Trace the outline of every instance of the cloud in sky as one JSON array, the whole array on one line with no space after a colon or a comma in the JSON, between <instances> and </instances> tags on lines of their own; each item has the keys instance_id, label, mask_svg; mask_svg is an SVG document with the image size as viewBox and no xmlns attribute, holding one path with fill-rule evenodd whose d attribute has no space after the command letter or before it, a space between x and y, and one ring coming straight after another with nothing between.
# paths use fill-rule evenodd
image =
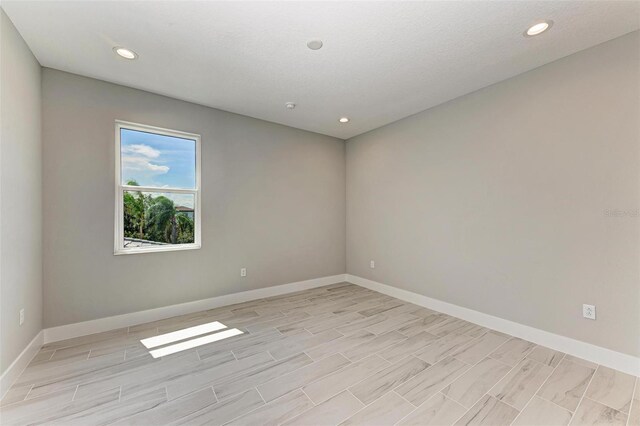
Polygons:
<instances>
[{"instance_id":1,"label":"cloud in sky","mask_svg":"<svg viewBox=\"0 0 640 426\"><path fill-rule=\"evenodd\" d=\"M137 171L142 172L146 171L161 174L167 173L171 169L167 166L150 163L149 159L142 157L138 157L126 156L122 158L123 167L130 171Z\"/></svg>"},{"instance_id":2,"label":"cloud in sky","mask_svg":"<svg viewBox=\"0 0 640 426\"><path fill-rule=\"evenodd\" d=\"M122 181L127 182L134 179L142 186L180 188L195 188L195 176L196 144L194 140L173 137L123 128L121 132L121 157Z\"/></svg>"},{"instance_id":3,"label":"cloud in sky","mask_svg":"<svg viewBox=\"0 0 640 426\"><path fill-rule=\"evenodd\" d=\"M125 154L140 155L149 158L155 158L159 157L161 153L159 150L155 149L150 146L142 144L130 144L132 145L123 146L122 153Z\"/></svg>"},{"instance_id":4,"label":"cloud in sky","mask_svg":"<svg viewBox=\"0 0 640 426\"><path fill-rule=\"evenodd\" d=\"M125 170L131 172L142 172L146 174L165 174L171 169L167 166L152 163L151 160L159 157L161 153L159 150L155 149L150 146L142 144L133 144L122 147L122 165Z\"/></svg>"}]
</instances>

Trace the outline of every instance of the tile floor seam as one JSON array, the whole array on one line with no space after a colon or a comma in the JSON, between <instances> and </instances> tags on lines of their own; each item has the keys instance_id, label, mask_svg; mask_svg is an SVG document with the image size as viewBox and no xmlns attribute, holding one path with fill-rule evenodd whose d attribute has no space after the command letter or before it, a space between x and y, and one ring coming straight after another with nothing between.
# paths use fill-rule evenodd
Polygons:
<instances>
[{"instance_id":1,"label":"tile floor seam","mask_svg":"<svg viewBox=\"0 0 640 426\"><path fill-rule=\"evenodd\" d=\"M482 397L488 396L495 399L500 402L512 408L518 412L518 416L521 412L521 410L519 410L514 406L507 402L503 401L492 395L486 394ZM515 419L514 420L515 422Z\"/></svg>"},{"instance_id":2,"label":"tile floor seam","mask_svg":"<svg viewBox=\"0 0 640 426\"><path fill-rule=\"evenodd\" d=\"M349 390L345 390L348 392L358 401L364 406L360 408L348 417L338 424L340 424L349 419L353 417L362 411L366 409L369 405L364 404L351 392Z\"/></svg>"},{"instance_id":3,"label":"tile floor seam","mask_svg":"<svg viewBox=\"0 0 640 426\"><path fill-rule=\"evenodd\" d=\"M543 382L536 390L532 396L521 410L519 410L519 414L514 419L511 423L512 424L516 421L529 405L538 394L538 393L551 377L555 372L561 363L564 358L565 354L563 354L562 358L547 377ZM547 398L539 397L546 401ZM540 345L535 345L534 349L539 346ZM547 365L539 362L538 363L542 365ZM529 357L524 359L530 359ZM555 402L554 405L558 405ZM530 354L532 352L532 351L528 353ZM536 361L535 359L531 361ZM552 401L547 401L552 403ZM570 410L566 410L570 412ZM586 388L585 391L586 393ZM560 407L563 408L565 407Z\"/></svg>"},{"instance_id":4,"label":"tile floor seam","mask_svg":"<svg viewBox=\"0 0 640 426\"><path fill-rule=\"evenodd\" d=\"M441 339L447 335L441 337L437 336L434 340L430 342L426 345L414 351L407 354L402 358L395 362L398 362L408 357L413 356L426 362L432 365L436 363L432 364L421 358L416 353L420 352L435 343ZM395 344L395 345L382 349L385 350L400 344L414 336L411 336L404 340ZM398 332L401 334L403 333Z\"/></svg>"},{"instance_id":5,"label":"tile floor seam","mask_svg":"<svg viewBox=\"0 0 640 426\"><path fill-rule=\"evenodd\" d=\"M485 357L488 358L489 358L498 362L501 364L510 368L514 367L506 363L505 362L498 359L494 358L490 356L492 354L490 354Z\"/></svg>"},{"instance_id":6,"label":"tile floor seam","mask_svg":"<svg viewBox=\"0 0 640 426\"><path fill-rule=\"evenodd\" d=\"M300 369L314 364L313 359L312 362L308 364L303 365L290 371L284 372L281 376L295 372ZM252 388L248 388L225 396L222 400L241 394L251 389ZM249 370L242 373L242 374L251 373L265 367L266 366L254 366L249 368ZM255 387L263 385L271 382L278 379L280 376L273 378L255 385ZM235 378L233 376L222 382L217 385L222 385L227 384L232 382ZM297 356L301 354L295 354L280 360L273 360L276 362L282 362L286 360ZM211 386L213 390L214 386ZM214 393L215 395L215 388Z\"/></svg>"},{"instance_id":7,"label":"tile floor seam","mask_svg":"<svg viewBox=\"0 0 640 426\"><path fill-rule=\"evenodd\" d=\"M274 403L280 399L285 398L289 393L286 394L281 396L268 403L266 403L247 412L242 414L239 416L235 418L224 423L223 426L228 425L235 420L244 416L247 416L251 414L255 413L262 408L265 407L270 404ZM264 397L263 400L264 402Z\"/></svg>"},{"instance_id":8,"label":"tile floor seam","mask_svg":"<svg viewBox=\"0 0 640 426\"><path fill-rule=\"evenodd\" d=\"M412 412L419 407L412 403L403 396L397 392L396 391L395 389L392 390L387 393L394 393L407 402L415 409L413 410L412 411Z\"/></svg>"},{"instance_id":9,"label":"tile floor seam","mask_svg":"<svg viewBox=\"0 0 640 426\"><path fill-rule=\"evenodd\" d=\"M619 409L614 408L602 402L596 400L590 397L586 396L586 394L585 393L584 399L586 399L590 401L604 406L612 410L619 412L623 414L630 415Z\"/></svg>"},{"instance_id":10,"label":"tile floor seam","mask_svg":"<svg viewBox=\"0 0 640 426\"><path fill-rule=\"evenodd\" d=\"M306 351L304 351L300 352L306 355L315 362L318 362L326 359L334 355L338 354L339 353L336 353L325 355L323 357L315 359L311 358ZM351 361L345 356L345 358L350 364L354 363ZM327 343L331 343L331 341L329 342L325 342ZM323 344L319 345L317 346L322 346ZM340 354L340 355L344 356L345 355ZM309 348L312 349L314 348Z\"/></svg>"},{"instance_id":11,"label":"tile floor seam","mask_svg":"<svg viewBox=\"0 0 640 426\"><path fill-rule=\"evenodd\" d=\"M431 367L433 364L429 363L418 356L414 353L410 353L397 360L394 362L392 362L385 358L379 353L385 350L383 349L382 351L376 352L373 354L378 356L388 362L392 365L400 363L407 360L408 358L413 357L425 362ZM391 348L392 347L388 347L387 349Z\"/></svg>"},{"instance_id":12,"label":"tile floor seam","mask_svg":"<svg viewBox=\"0 0 640 426\"><path fill-rule=\"evenodd\" d=\"M472 409L470 408L468 409L464 406L458 402L453 399L454 398L449 397L441 391L437 392L441 394L442 394L445 398L453 402L459 406L463 409L468 411L468 410Z\"/></svg>"},{"instance_id":13,"label":"tile floor seam","mask_svg":"<svg viewBox=\"0 0 640 426\"><path fill-rule=\"evenodd\" d=\"M254 388L258 394L261 398L265 405L267 404L267 402L261 393L258 388L258 386L255 386ZM289 393L288 391L287 393Z\"/></svg>"},{"instance_id":14,"label":"tile floor seam","mask_svg":"<svg viewBox=\"0 0 640 426\"><path fill-rule=\"evenodd\" d=\"M350 390L350 388L355 386L361 382L373 376L376 372L373 372L372 374L354 384L336 392L336 393L331 395L331 396L326 398L322 401L317 404L312 400L313 404L315 405L319 405L325 402L346 391L348 391L357 399L361 402ZM354 362L352 362L352 363L348 365L354 365ZM371 356L374 354L370 355ZM356 361L359 362L361 361ZM388 367L383 367L386 368Z\"/></svg>"},{"instance_id":15,"label":"tile floor seam","mask_svg":"<svg viewBox=\"0 0 640 426\"><path fill-rule=\"evenodd\" d=\"M467 409L456 401L450 398L443 394L444 397L456 403L464 409L462 410L466 410L452 423L454 424L465 416L472 408Z\"/></svg>"},{"instance_id":16,"label":"tile floor seam","mask_svg":"<svg viewBox=\"0 0 640 426\"><path fill-rule=\"evenodd\" d=\"M20 402L27 400L28 397L31 392L35 386L35 384L32 384L29 389L29 390L22 401L17 401Z\"/></svg>"},{"instance_id":17,"label":"tile floor seam","mask_svg":"<svg viewBox=\"0 0 640 426\"><path fill-rule=\"evenodd\" d=\"M499 378L496 382L486 393L476 400L468 410L461 404L453 399L442 392L443 389L450 385L454 383L461 378L475 367L479 365L483 360L488 359L493 359L488 357L490 356L486 354L481 360L476 363L472 365L454 380L440 390L439 393L442 393L446 397L451 400L455 402L467 411L472 409L475 404L487 395L489 391L503 379L507 376L514 367L507 365L509 364L501 363L511 368L508 372ZM498 349L502 344L494 349L491 353ZM459 360L453 356L453 358L459 361L464 363L464 361ZM465 363L465 364L470 365L466 363Z\"/></svg>"},{"instance_id":18,"label":"tile floor seam","mask_svg":"<svg viewBox=\"0 0 640 426\"><path fill-rule=\"evenodd\" d=\"M473 364L471 364L462 360L458 358L454 355L450 355L450 357L472 368L477 365L480 361Z\"/></svg>"},{"instance_id":19,"label":"tile floor seam","mask_svg":"<svg viewBox=\"0 0 640 426\"><path fill-rule=\"evenodd\" d=\"M541 395L536 395L538 394L535 395L542 399L553 404L558 407L559 407L573 414L575 412L573 411L577 411L577 407L576 406L576 410L572 410L571 410L556 403ZM580 366L580 364L578 364L563 357L561 360L561 363L563 360L572 364ZM584 395L586 395L586 391L588 387L588 384L586 389L585 387ZM595 368L593 374L595 375ZM546 384L546 380L545 383L542 385ZM591 398L587 398L590 399L591 401ZM560 362L558 365L559 366ZM547 379L548 380L550 377Z\"/></svg>"},{"instance_id":20,"label":"tile floor seam","mask_svg":"<svg viewBox=\"0 0 640 426\"><path fill-rule=\"evenodd\" d=\"M540 395L538 395L536 394L537 397L556 406L557 407L561 408L566 411L570 412L572 415L574 411L560 405Z\"/></svg>"},{"instance_id":21,"label":"tile floor seam","mask_svg":"<svg viewBox=\"0 0 640 426\"><path fill-rule=\"evenodd\" d=\"M552 366L549 364L547 364L541 361L531 358L529 358L529 356L533 351L531 351L525 358L525 359L533 361L544 366ZM562 357L558 363L558 366L563 359L564 359L566 354L562 353ZM534 351L537 347L541 347L543 346L536 345L534 348ZM554 368L554 372L557 365L553 367Z\"/></svg>"},{"instance_id":22,"label":"tile floor seam","mask_svg":"<svg viewBox=\"0 0 640 426\"><path fill-rule=\"evenodd\" d=\"M461 417L465 415L468 410L455 401L453 399L449 398L440 391L435 394L424 402L417 406L407 400L395 391L391 391L399 396L409 403L413 408L412 410L392 425L397 426L404 420L409 417L418 410L425 404L438 394L442 395L446 399L448 399L455 403L463 408L464 412L460 417L456 419L457 422ZM451 423L455 425L455 422Z\"/></svg>"},{"instance_id":23,"label":"tile floor seam","mask_svg":"<svg viewBox=\"0 0 640 426\"><path fill-rule=\"evenodd\" d=\"M307 397L314 407L318 405L309 397L309 396L304 390L302 386L300 389L303 394ZM307 411L306 409L305 411Z\"/></svg>"},{"instance_id":24,"label":"tile floor seam","mask_svg":"<svg viewBox=\"0 0 640 426\"><path fill-rule=\"evenodd\" d=\"M250 412L240 414L234 417L228 421L222 424L224 426L224 425L228 425L235 421L236 420L249 413L254 411L267 405L268 404L264 403L263 404L257 407L253 410L249 411ZM248 392L250 390L249 388Z\"/></svg>"},{"instance_id":25,"label":"tile floor seam","mask_svg":"<svg viewBox=\"0 0 640 426\"><path fill-rule=\"evenodd\" d=\"M635 406L635 400L636 392L638 392L639 382L640 384L640 378L636 376L635 380L634 389L632 393L631 402L629 410L629 412L626 423L626 426L632 426L634 425L630 425L631 417L632 413L633 415L633 410Z\"/></svg>"},{"instance_id":26,"label":"tile floor seam","mask_svg":"<svg viewBox=\"0 0 640 426\"><path fill-rule=\"evenodd\" d=\"M218 397L214 387L213 385L209 387L212 389L212 390L214 397L218 403L219 401L220 403L220 398ZM167 396L168 398L168 395Z\"/></svg>"},{"instance_id":27,"label":"tile floor seam","mask_svg":"<svg viewBox=\"0 0 640 426\"><path fill-rule=\"evenodd\" d=\"M520 365L520 363L526 358L523 358L517 362L514 366L509 366L511 367L509 371L489 389L487 391L483 396L481 399L485 396L493 396L490 394L493 389L513 371L516 370L514 369Z\"/></svg>"},{"instance_id":28,"label":"tile floor seam","mask_svg":"<svg viewBox=\"0 0 640 426\"><path fill-rule=\"evenodd\" d=\"M74 400L80 385L79 383L76 387L76 388L71 399L71 402L75 401Z\"/></svg>"},{"instance_id":29,"label":"tile floor seam","mask_svg":"<svg viewBox=\"0 0 640 426\"><path fill-rule=\"evenodd\" d=\"M440 362L440 361L433 364L429 364L429 363L419 358L416 358L421 360L429 365L430 366L412 376L403 382L404 383L399 384L390 390L389 392L393 392L397 393L401 396L398 392L395 392L398 388L402 386L412 380L419 375L431 369L437 364ZM448 384L443 386L436 391L436 394L441 392ZM419 407L414 404L407 400L407 401L417 408L417 407ZM469 370L469 368L468 367L465 371L465 372ZM468 366L470 365L465 363L463 363ZM460 377L463 373L460 376L456 377L456 379ZM428 400L432 397L430 397L426 400ZM423 403L426 402L425 400ZM421 404L418 405L422 405L422 402ZM403 399L405 399L404 396Z\"/></svg>"},{"instance_id":30,"label":"tile floor seam","mask_svg":"<svg viewBox=\"0 0 640 426\"><path fill-rule=\"evenodd\" d=\"M498 350L503 346L505 345L515 337L510 336L512 337L508 337L503 343L496 347L493 351L489 353L486 357L490 357L491 354ZM505 365L510 365L500 360L496 360L498 361Z\"/></svg>"},{"instance_id":31,"label":"tile floor seam","mask_svg":"<svg viewBox=\"0 0 640 426\"><path fill-rule=\"evenodd\" d=\"M343 391L346 392L348 392L350 394L359 402L364 406L361 408L365 408L372 403L376 401L380 398L378 398L370 403L368 404L366 404L363 402L356 396L353 393L350 389L347 389ZM360 411L359 409L358 411Z\"/></svg>"},{"instance_id":32,"label":"tile floor seam","mask_svg":"<svg viewBox=\"0 0 640 426\"><path fill-rule=\"evenodd\" d=\"M599 366L598 364L592 375L581 397L579 402L576 407L575 411L574 411L568 424L570 425L572 422L575 416L579 410L582 403L591 384L598 370Z\"/></svg>"}]
</instances>

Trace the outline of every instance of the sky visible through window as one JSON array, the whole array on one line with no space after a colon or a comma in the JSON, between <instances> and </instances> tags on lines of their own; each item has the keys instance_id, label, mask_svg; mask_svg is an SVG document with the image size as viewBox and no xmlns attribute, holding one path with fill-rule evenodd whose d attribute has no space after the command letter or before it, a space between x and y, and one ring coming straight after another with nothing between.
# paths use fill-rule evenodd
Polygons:
<instances>
[{"instance_id":1,"label":"sky visible through window","mask_svg":"<svg viewBox=\"0 0 640 426\"><path fill-rule=\"evenodd\" d=\"M195 173L196 145L194 140L180 138L127 129L121 129L121 159L122 183L126 185L129 180L135 180L139 185L162 188L173 188L190 189L195 188ZM181 194L171 194L175 202L193 208L193 196L182 197Z\"/></svg>"},{"instance_id":2,"label":"sky visible through window","mask_svg":"<svg viewBox=\"0 0 640 426\"><path fill-rule=\"evenodd\" d=\"M168 131L156 130L148 126L131 124L131 128L117 121L119 148L120 185L117 191L118 214L120 218L116 220L116 254L160 250L171 250L171 246L183 245L184 248L200 248L199 223L200 219L198 178L200 161L197 157L200 142L198 136Z\"/></svg>"}]
</instances>

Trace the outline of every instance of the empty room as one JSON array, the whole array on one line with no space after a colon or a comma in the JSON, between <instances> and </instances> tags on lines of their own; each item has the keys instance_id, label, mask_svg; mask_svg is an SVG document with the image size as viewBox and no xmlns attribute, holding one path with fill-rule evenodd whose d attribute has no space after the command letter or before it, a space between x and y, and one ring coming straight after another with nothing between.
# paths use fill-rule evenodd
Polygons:
<instances>
[{"instance_id":1,"label":"empty room","mask_svg":"<svg viewBox=\"0 0 640 426\"><path fill-rule=\"evenodd\" d=\"M640 1L591 0L359 1L1 0L0 5L0 425L287 425L320 426L466 425L525 426L598 425L640 426Z\"/></svg>"}]
</instances>

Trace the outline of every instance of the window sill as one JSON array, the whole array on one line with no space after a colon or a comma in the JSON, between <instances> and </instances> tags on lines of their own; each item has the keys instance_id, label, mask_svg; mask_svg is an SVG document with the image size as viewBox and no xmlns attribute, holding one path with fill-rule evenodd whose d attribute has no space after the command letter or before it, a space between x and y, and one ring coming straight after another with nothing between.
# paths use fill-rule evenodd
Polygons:
<instances>
[{"instance_id":1,"label":"window sill","mask_svg":"<svg viewBox=\"0 0 640 426\"><path fill-rule=\"evenodd\" d=\"M113 254L117 256L119 255L142 254L147 253L170 252L175 251L196 250L201 248L201 244L183 244L185 245L172 246L168 247L146 248L116 249Z\"/></svg>"}]
</instances>

